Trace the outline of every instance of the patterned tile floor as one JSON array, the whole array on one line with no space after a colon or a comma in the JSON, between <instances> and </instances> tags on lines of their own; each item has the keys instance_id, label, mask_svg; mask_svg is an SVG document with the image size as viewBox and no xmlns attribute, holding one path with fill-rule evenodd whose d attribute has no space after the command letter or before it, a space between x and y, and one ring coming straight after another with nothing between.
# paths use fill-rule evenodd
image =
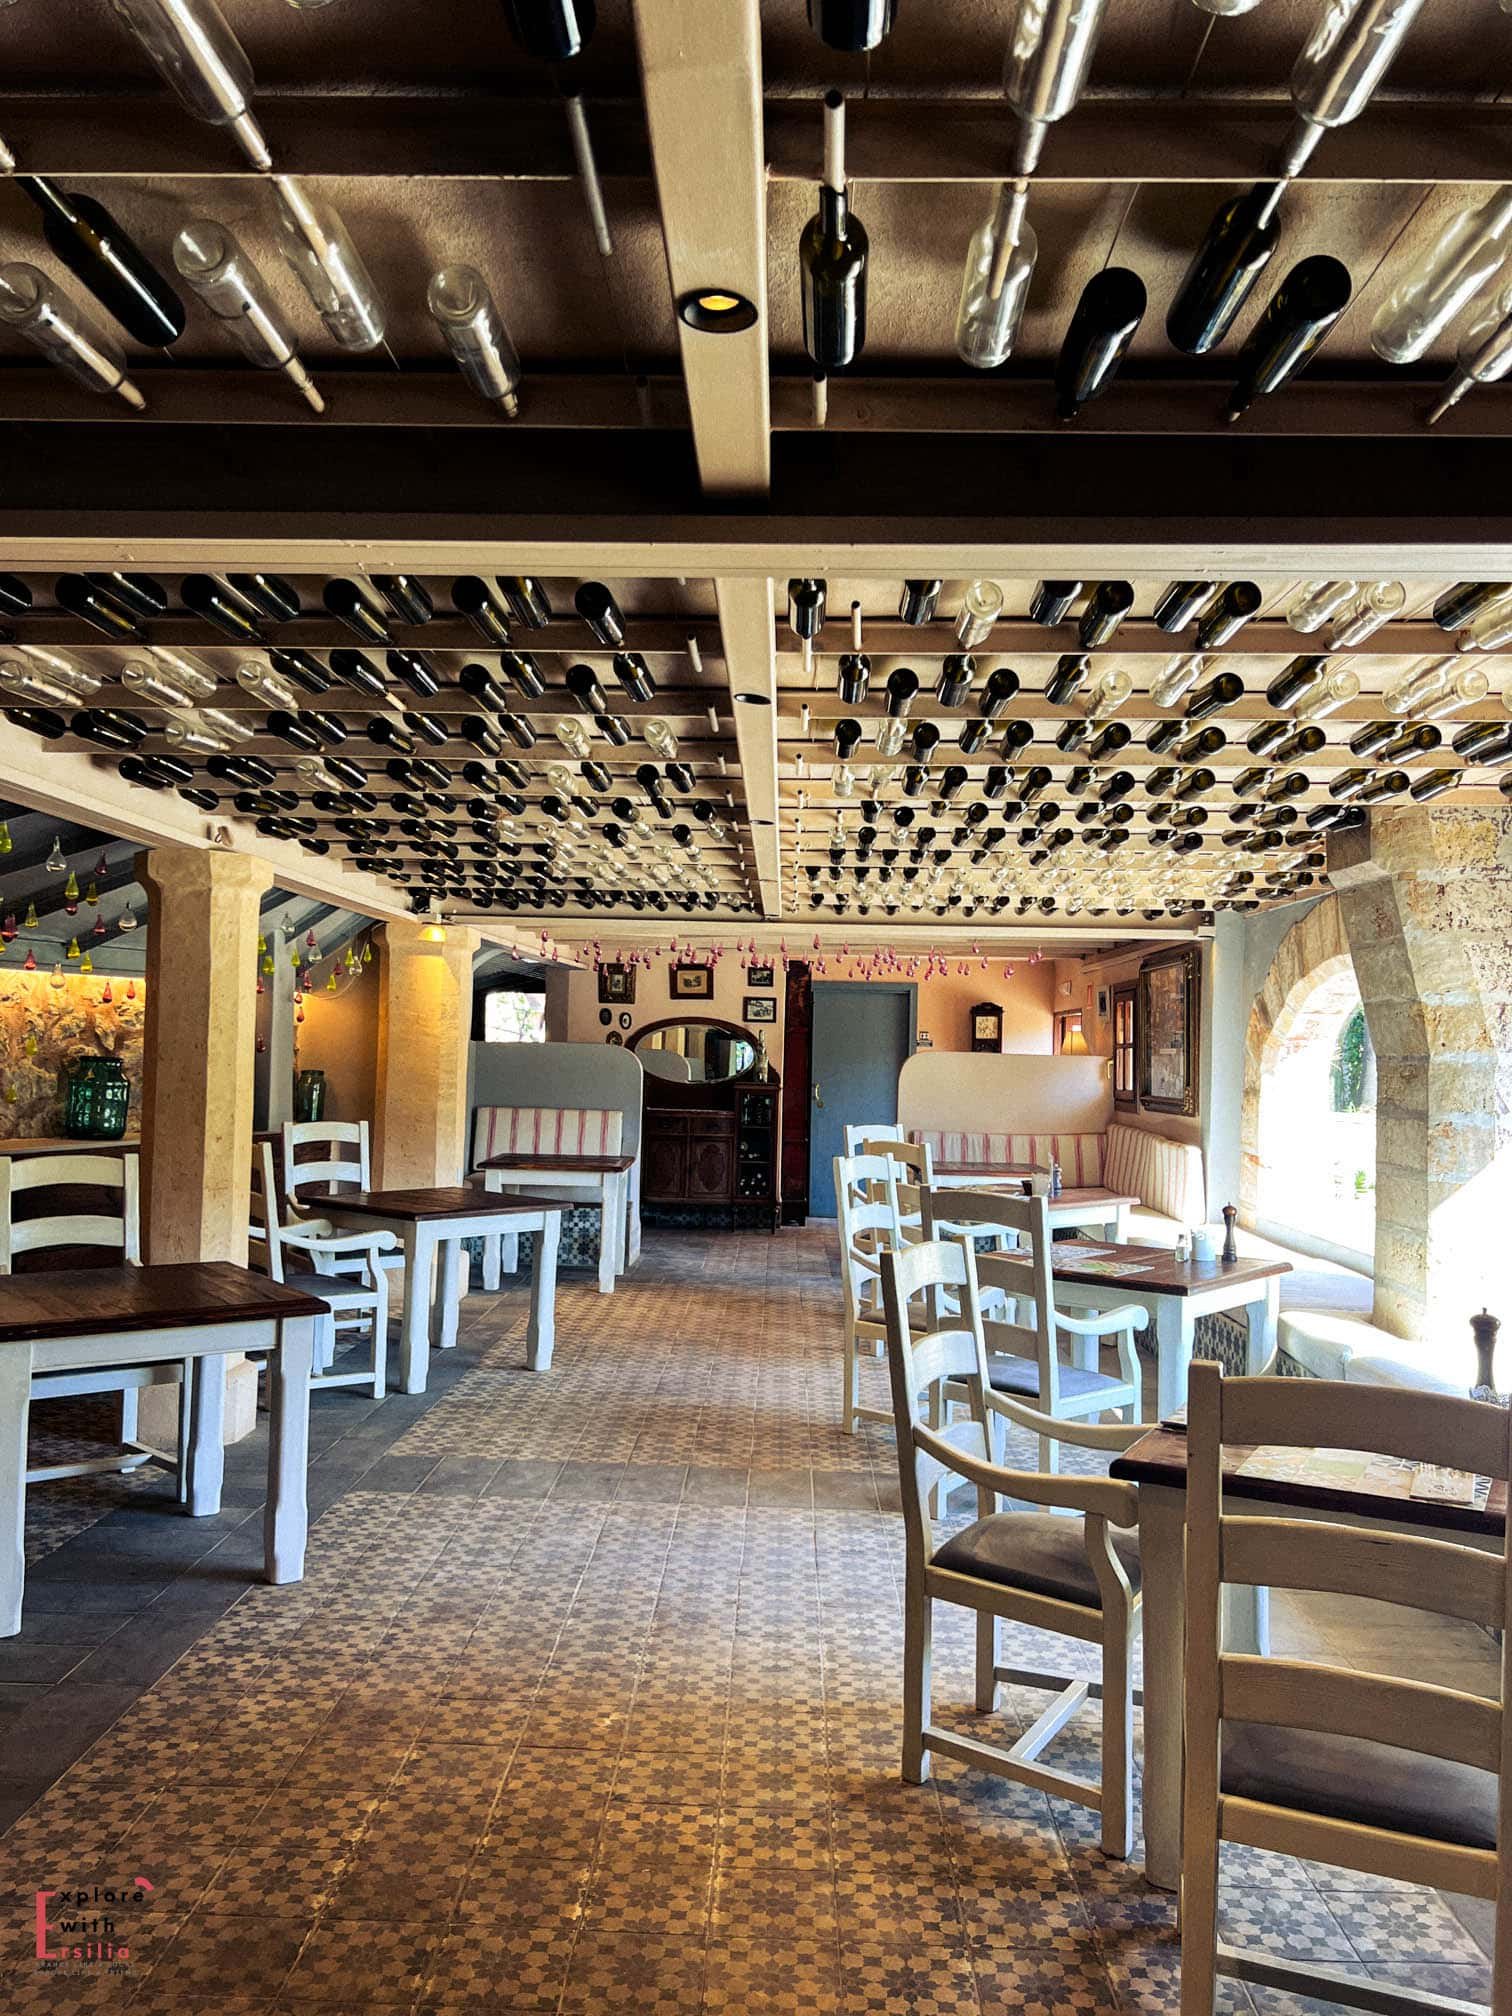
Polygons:
<instances>
[{"instance_id":1,"label":"patterned tile floor","mask_svg":"<svg viewBox=\"0 0 1512 2016\"><path fill-rule=\"evenodd\" d=\"M890 1434L840 1435L832 1236L791 1230L779 1236L659 1235L613 1299L570 1277L560 1293L558 1363L547 1377L522 1371L523 1289L467 1303L462 1348L437 1363L427 1396L317 1398L308 1579L278 1591L257 1584L262 1437L228 1452L227 1509L213 1521L182 1520L161 1480L34 1563L24 1634L0 1646L0 1853L7 1894L0 1999L5 2016L307 2012L594 2012L929 2016L1169 2011L1176 2005L1178 1962L1171 1900L1099 1853L1086 1811L949 1766L925 1789L897 1781L901 1548ZM1452 1993L1485 1993L1481 1948L1439 1897L1246 1852L1226 1872L1227 1935ZM1364 1650L1482 1686L1495 1661L1475 1635L1370 1618L1370 1606L1276 1607L1286 1649ZM942 1610L935 1667L939 1713L969 1729L969 1624ZM75 1892L50 1901L51 1942L127 1944L130 1961L37 1965L35 1892ZM1290 2016L1289 1997L1226 1985L1228 2011ZM1073 1723L1057 1753L1095 1769L1095 1727ZM1010 1730L1035 1708L1015 1691L998 1721ZM1025 1637L1008 1652L1043 1667L1050 1653Z\"/></svg>"}]
</instances>

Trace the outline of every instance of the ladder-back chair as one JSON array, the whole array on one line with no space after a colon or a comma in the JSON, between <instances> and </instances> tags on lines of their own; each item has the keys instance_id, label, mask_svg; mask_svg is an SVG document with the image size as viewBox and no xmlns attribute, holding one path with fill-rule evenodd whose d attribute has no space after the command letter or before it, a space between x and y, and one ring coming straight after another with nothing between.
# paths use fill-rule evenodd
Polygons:
<instances>
[{"instance_id":1,"label":"ladder-back chair","mask_svg":"<svg viewBox=\"0 0 1512 2016\"><path fill-rule=\"evenodd\" d=\"M1111 1310L1073 1316L1055 1306L1054 1247L1048 1220L1048 1202L1044 1196L1015 1196L1006 1191L949 1191L951 1225L966 1233L997 1227L1015 1236L1015 1250L978 1256L980 1282L1003 1293L1005 1314L984 1324L992 1390L1034 1406L1042 1414L1056 1420L1081 1420L1108 1411L1121 1411L1130 1422L1138 1418L1142 1385L1134 1337L1149 1319L1141 1306L1130 1303ZM1096 1355L1102 1338L1114 1339L1120 1364L1117 1375L1100 1371ZM1064 1335L1091 1363L1062 1363L1059 1346ZM1058 1462L1054 1440L1041 1443L1041 1467L1053 1473Z\"/></svg>"},{"instance_id":2,"label":"ladder-back chair","mask_svg":"<svg viewBox=\"0 0 1512 2016\"><path fill-rule=\"evenodd\" d=\"M843 1297L843 1378L842 1423L846 1433L854 1433L858 1421L891 1422L891 1409L861 1405L859 1358L863 1348L876 1358L886 1351L886 1326L880 1290L880 1257L899 1236L894 1165L881 1156L841 1156L833 1160Z\"/></svg>"},{"instance_id":3,"label":"ladder-back chair","mask_svg":"<svg viewBox=\"0 0 1512 2016\"><path fill-rule=\"evenodd\" d=\"M249 1237L271 1278L324 1299L331 1313L317 1319L310 1387L369 1386L375 1398L383 1398L386 1386L388 1287L385 1259L399 1248L394 1234L382 1231L338 1233L328 1220L306 1219L287 1224L281 1221L271 1145L265 1142L254 1146ZM335 1371L336 1324L345 1318L344 1326L360 1322L370 1328L373 1345L368 1367Z\"/></svg>"},{"instance_id":4,"label":"ladder-back chair","mask_svg":"<svg viewBox=\"0 0 1512 2016\"><path fill-rule=\"evenodd\" d=\"M1219 1595L1225 1582L1354 1596L1459 1618L1507 1634L1512 1628L1512 1580L1507 1553L1367 1526L1288 1516L1285 1505L1262 1515L1225 1512L1222 1485L1224 1447L1349 1448L1506 1479L1512 1466L1512 1415L1498 1407L1445 1395L1310 1379L1224 1378L1218 1364L1199 1360L1190 1367L1187 1412L1185 1763L1182 1891L1182 2016L1211 2016L1218 1973L1395 2016L1396 2012L1469 2010L1481 2005L1398 1990L1313 1963L1304 1964L1220 1945L1217 1935L1218 1846L1222 1840L1495 1901L1492 2009L1512 2013L1512 1848L1507 1821L1512 1769L1512 1729L1501 1702L1439 1684L1312 1662L1222 1652Z\"/></svg>"},{"instance_id":5,"label":"ladder-back chair","mask_svg":"<svg viewBox=\"0 0 1512 2016\"><path fill-rule=\"evenodd\" d=\"M1099 1810L1103 1851L1127 1856L1132 1834L1131 1648L1140 1579L1138 1541L1129 1529L1138 1515L1135 1487L1108 1479L1006 1469L993 1461L989 1413L997 1413L1042 1437L1051 1434L1099 1449L1122 1450L1143 1428L1054 1422L990 1391L974 1250L965 1238L926 1242L883 1256L881 1265L906 1549L902 1776L913 1784L925 1780L933 1752ZM976 1613L976 1709L991 1713L1000 1683L1056 1688L1055 1697L1033 1726L1006 1749L935 1725L931 1709L932 1606L939 1600L961 1605ZM1101 1681L1063 1681L998 1665L997 1625L999 1617L1101 1646ZM1046 1766L1040 1754L1090 1697L1103 1704L1100 1784ZM952 1475L977 1486L977 1519L938 1545L929 1508L938 1486ZM938 1426L929 1426L944 1388L965 1391L968 1412ZM917 1331L910 1324L910 1305L922 1296L938 1326ZM960 1306L957 1318L940 1313L947 1294ZM1000 1511L1000 1497L1037 1509Z\"/></svg>"},{"instance_id":6,"label":"ladder-back chair","mask_svg":"<svg viewBox=\"0 0 1512 2016\"><path fill-rule=\"evenodd\" d=\"M136 1154L99 1152L0 1158L0 1275L10 1274L19 1255L68 1248L100 1248L100 1264L140 1265L139 1166ZM185 1448L193 1362L183 1362L34 1374L30 1388L33 1400L120 1393L122 1453L37 1466L27 1472L28 1482L136 1469L153 1460L177 1470L177 1455L145 1445L138 1438L139 1393L148 1386L179 1384L179 1450ZM111 1210L63 1207L25 1218L16 1216L16 1199L42 1192L83 1189L110 1192L117 1207Z\"/></svg>"}]
</instances>

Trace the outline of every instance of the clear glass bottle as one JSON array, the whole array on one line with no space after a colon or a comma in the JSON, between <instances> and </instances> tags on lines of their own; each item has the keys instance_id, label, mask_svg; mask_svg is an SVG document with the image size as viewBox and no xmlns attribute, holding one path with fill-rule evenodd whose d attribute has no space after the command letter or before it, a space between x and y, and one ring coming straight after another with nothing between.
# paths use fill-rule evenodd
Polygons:
<instances>
[{"instance_id":1,"label":"clear glass bottle","mask_svg":"<svg viewBox=\"0 0 1512 2016\"><path fill-rule=\"evenodd\" d=\"M1317 630L1341 609L1358 592L1360 584L1354 580L1305 582L1286 611L1286 620L1291 630L1304 634Z\"/></svg>"},{"instance_id":2,"label":"clear glass bottle","mask_svg":"<svg viewBox=\"0 0 1512 2016\"><path fill-rule=\"evenodd\" d=\"M1005 59L1003 89L1019 120L1013 165L1015 176L1027 176L1037 164L1049 126L1074 107L1087 77L1107 0L1015 0Z\"/></svg>"},{"instance_id":3,"label":"clear glass bottle","mask_svg":"<svg viewBox=\"0 0 1512 2016\"><path fill-rule=\"evenodd\" d=\"M1512 250L1512 185L1497 190L1481 204L1461 209L1439 233L1430 246L1406 267L1372 322L1369 341L1376 354L1393 364L1417 361L1501 269Z\"/></svg>"},{"instance_id":4,"label":"clear glass bottle","mask_svg":"<svg viewBox=\"0 0 1512 2016\"><path fill-rule=\"evenodd\" d=\"M1115 666L1103 671L1088 695L1089 715L1101 719L1114 713L1131 699L1134 691L1134 680L1126 670Z\"/></svg>"},{"instance_id":5,"label":"clear glass bottle","mask_svg":"<svg viewBox=\"0 0 1512 2016\"><path fill-rule=\"evenodd\" d=\"M255 660L247 660L238 665L235 674L236 683L241 689L266 706L284 710L295 710L299 704L299 694L294 686Z\"/></svg>"},{"instance_id":6,"label":"clear glass bottle","mask_svg":"<svg viewBox=\"0 0 1512 2016\"><path fill-rule=\"evenodd\" d=\"M1424 0L1324 0L1316 27L1299 55L1291 73L1290 94L1298 118L1281 163L1281 174L1293 178L1309 157L1324 131L1351 122L1363 109L1395 57Z\"/></svg>"},{"instance_id":7,"label":"clear glass bottle","mask_svg":"<svg viewBox=\"0 0 1512 2016\"><path fill-rule=\"evenodd\" d=\"M193 706L210 698L216 690L216 680L208 675L193 677L179 668L136 659L125 663L120 672L121 682L137 697L162 706L183 708Z\"/></svg>"},{"instance_id":8,"label":"clear glass bottle","mask_svg":"<svg viewBox=\"0 0 1512 2016\"><path fill-rule=\"evenodd\" d=\"M338 346L356 353L371 351L383 343L386 317L383 302L338 212L324 199L310 192L297 178L283 175L274 178L277 236L280 250Z\"/></svg>"},{"instance_id":9,"label":"clear glass bottle","mask_svg":"<svg viewBox=\"0 0 1512 2016\"><path fill-rule=\"evenodd\" d=\"M213 0L110 0L115 12L133 33L146 55L189 113L207 124L229 126L249 161L265 172L273 166L266 142L250 110L253 82L250 61Z\"/></svg>"},{"instance_id":10,"label":"clear glass bottle","mask_svg":"<svg viewBox=\"0 0 1512 2016\"><path fill-rule=\"evenodd\" d=\"M1176 707L1204 674L1207 659L1201 654L1182 654L1171 661L1152 683L1150 698L1152 704L1161 709Z\"/></svg>"},{"instance_id":11,"label":"clear glass bottle","mask_svg":"<svg viewBox=\"0 0 1512 2016\"><path fill-rule=\"evenodd\" d=\"M519 358L481 272L469 264L443 266L430 277L426 303L464 379L481 398L497 406L506 418L514 419L519 411L518 389L523 378Z\"/></svg>"},{"instance_id":12,"label":"clear glass bottle","mask_svg":"<svg viewBox=\"0 0 1512 2016\"><path fill-rule=\"evenodd\" d=\"M969 651L985 643L1001 614L1004 600L1003 591L995 581L979 579L968 583L956 623L956 636L963 649Z\"/></svg>"},{"instance_id":13,"label":"clear glass bottle","mask_svg":"<svg viewBox=\"0 0 1512 2016\"><path fill-rule=\"evenodd\" d=\"M1464 397L1473 385L1499 382L1512 368L1512 284L1499 286L1467 326L1459 341L1456 374L1427 417L1431 426Z\"/></svg>"},{"instance_id":14,"label":"clear glass bottle","mask_svg":"<svg viewBox=\"0 0 1512 2016\"><path fill-rule=\"evenodd\" d=\"M1003 363L1012 352L1020 328L1038 253L1037 237L1025 218L1019 217L1016 236L1010 243L1006 236L1015 207L1012 184L1002 184L990 212L973 235L966 258L955 335L956 351L961 360L976 369L991 369Z\"/></svg>"},{"instance_id":15,"label":"clear glass bottle","mask_svg":"<svg viewBox=\"0 0 1512 2016\"><path fill-rule=\"evenodd\" d=\"M1451 716L1464 706L1478 704L1488 698L1491 692L1490 678L1481 666L1469 663L1453 674L1442 692L1412 709L1415 720L1432 721Z\"/></svg>"},{"instance_id":16,"label":"clear glass bottle","mask_svg":"<svg viewBox=\"0 0 1512 2016\"><path fill-rule=\"evenodd\" d=\"M297 386L315 412L324 412L324 401L297 355L295 343L261 275L233 234L216 220L197 217L180 229L173 242L173 263L183 279L222 325L244 355L258 368L282 370Z\"/></svg>"},{"instance_id":17,"label":"clear glass bottle","mask_svg":"<svg viewBox=\"0 0 1512 2016\"><path fill-rule=\"evenodd\" d=\"M1442 656L1428 661L1397 675L1385 686L1381 704L1387 714L1405 718L1420 706L1436 700L1446 691L1460 661L1455 656Z\"/></svg>"},{"instance_id":18,"label":"clear glass bottle","mask_svg":"<svg viewBox=\"0 0 1512 2016\"><path fill-rule=\"evenodd\" d=\"M94 314L72 299L51 278L24 261L0 264L0 320L38 348L53 364L91 392L114 391L136 410L145 409L144 397L126 375L125 356L116 341Z\"/></svg>"},{"instance_id":19,"label":"clear glass bottle","mask_svg":"<svg viewBox=\"0 0 1512 2016\"><path fill-rule=\"evenodd\" d=\"M1401 582L1367 583L1358 596L1331 621L1325 633L1329 649L1353 646L1363 642L1400 614L1405 604L1405 590Z\"/></svg>"},{"instance_id":20,"label":"clear glass bottle","mask_svg":"<svg viewBox=\"0 0 1512 2016\"><path fill-rule=\"evenodd\" d=\"M1360 696L1361 684L1358 674L1347 665L1330 670L1296 702L1293 711L1295 720L1313 722L1323 719Z\"/></svg>"}]
</instances>

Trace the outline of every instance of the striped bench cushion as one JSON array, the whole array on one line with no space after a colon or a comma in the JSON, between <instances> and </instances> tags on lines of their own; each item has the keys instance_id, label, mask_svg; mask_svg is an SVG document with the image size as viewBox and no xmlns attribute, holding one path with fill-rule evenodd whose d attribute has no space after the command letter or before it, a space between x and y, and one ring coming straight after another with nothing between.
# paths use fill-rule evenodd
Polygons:
<instances>
[{"instance_id":1,"label":"striped bench cushion","mask_svg":"<svg viewBox=\"0 0 1512 2016\"><path fill-rule=\"evenodd\" d=\"M1207 1215L1203 1161L1198 1146L1178 1142L1123 1124L1113 1123L1104 1138L1103 1181L1107 1187L1137 1196L1147 1210L1167 1215L1185 1227L1205 1223Z\"/></svg>"},{"instance_id":2,"label":"striped bench cushion","mask_svg":"<svg viewBox=\"0 0 1512 2016\"><path fill-rule=\"evenodd\" d=\"M475 1165L497 1154L538 1153L544 1158L556 1155L610 1155L620 1153L624 1115L620 1109L581 1109L508 1106L487 1106L476 1108L472 1154Z\"/></svg>"},{"instance_id":3,"label":"striped bench cushion","mask_svg":"<svg viewBox=\"0 0 1512 2016\"><path fill-rule=\"evenodd\" d=\"M1064 1183L1069 1187L1097 1186L1103 1182L1102 1137L1094 1133L1068 1134L1046 1133L1032 1134L914 1130L912 1138L929 1146L936 1163L1032 1164L1048 1169L1053 1159L1060 1164Z\"/></svg>"}]
</instances>

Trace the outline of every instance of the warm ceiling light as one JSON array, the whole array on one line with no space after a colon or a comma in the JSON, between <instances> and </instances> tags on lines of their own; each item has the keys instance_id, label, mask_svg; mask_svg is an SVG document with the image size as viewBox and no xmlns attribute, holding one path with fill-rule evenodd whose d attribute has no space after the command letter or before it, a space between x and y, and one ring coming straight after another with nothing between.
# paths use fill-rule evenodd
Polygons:
<instances>
[{"instance_id":1,"label":"warm ceiling light","mask_svg":"<svg viewBox=\"0 0 1512 2016\"><path fill-rule=\"evenodd\" d=\"M734 333L754 326L758 318L756 307L743 296L727 289L711 288L694 290L680 297L677 305L680 318L687 326L702 333Z\"/></svg>"}]
</instances>

